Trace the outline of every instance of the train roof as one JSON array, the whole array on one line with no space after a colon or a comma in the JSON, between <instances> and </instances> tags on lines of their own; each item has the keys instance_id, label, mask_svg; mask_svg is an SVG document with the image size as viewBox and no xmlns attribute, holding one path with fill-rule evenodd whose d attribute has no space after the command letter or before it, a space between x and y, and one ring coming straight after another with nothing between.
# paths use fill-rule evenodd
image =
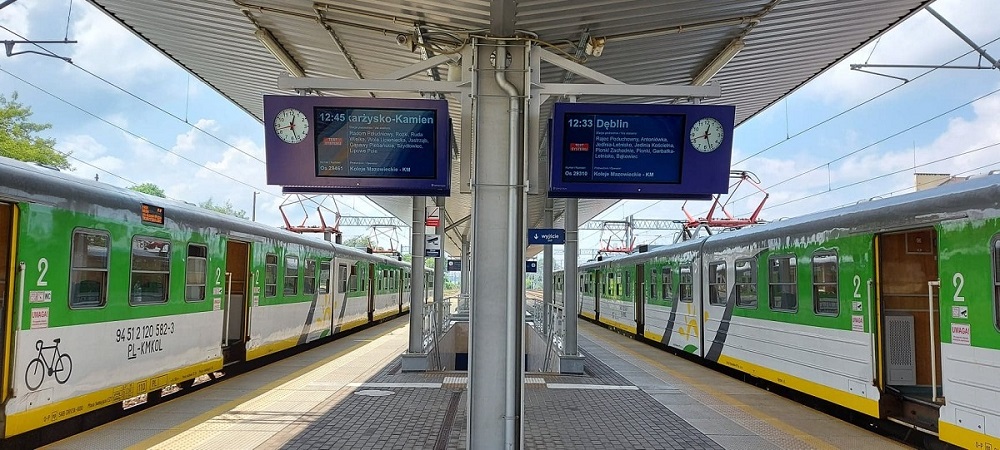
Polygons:
<instances>
[{"instance_id":1,"label":"train roof","mask_svg":"<svg viewBox=\"0 0 1000 450\"><path fill-rule=\"evenodd\" d=\"M409 264L384 256L372 254L350 247L310 238L278 228L210 210L188 203L149 195L76 176L53 169L23 162L0 156L0 201L9 200L43 204L91 215L122 217L120 212L125 211L138 217L141 203L164 207L164 220L167 225L180 228L191 226L214 228L225 234L267 237L314 248L329 249L340 255L369 260L400 266Z\"/></svg>"},{"instance_id":2,"label":"train roof","mask_svg":"<svg viewBox=\"0 0 1000 450\"><path fill-rule=\"evenodd\" d=\"M785 239L784 245L804 242L809 239L833 235L898 231L928 226L942 221L966 218L977 218L1000 217L1000 176L991 174L908 194L860 202L856 204L746 228L722 233L661 247L646 253L639 253L617 258L580 264L579 268L585 268L642 261L660 256L693 250L702 245L707 249L736 245L745 245L778 239Z\"/></svg>"}]
</instances>

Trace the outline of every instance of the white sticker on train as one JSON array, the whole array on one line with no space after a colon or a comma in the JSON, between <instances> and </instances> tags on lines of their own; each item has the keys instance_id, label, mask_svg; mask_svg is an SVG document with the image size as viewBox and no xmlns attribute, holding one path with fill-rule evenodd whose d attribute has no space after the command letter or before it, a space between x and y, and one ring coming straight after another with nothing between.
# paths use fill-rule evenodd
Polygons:
<instances>
[{"instance_id":1,"label":"white sticker on train","mask_svg":"<svg viewBox=\"0 0 1000 450\"><path fill-rule=\"evenodd\" d=\"M970 345L971 326L968 324L957 324L953 323L951 326L951 335L953 344L966 345Z\"/></svg>"},{"instance_id":2,"label":"white sticker on train","mask_svg":"<svg viewBox=\"0 0 1000 450\"><path fill-rule=\"evenodd\" d=\"M854 315L852 318L852 331L859 332L864 332L864 316Z\"/></svg>"},{"instance_id":3,"label":"white sticker on train","mask_svg":"<svg viewBox=\"0 0 1000 450\"><path fill-rule=\"evenodd\" d=\"M48 328L49 320L49 308L32 308L31 311L31 322L30 329L37 329Z\"/></svg>"}]
</instances>

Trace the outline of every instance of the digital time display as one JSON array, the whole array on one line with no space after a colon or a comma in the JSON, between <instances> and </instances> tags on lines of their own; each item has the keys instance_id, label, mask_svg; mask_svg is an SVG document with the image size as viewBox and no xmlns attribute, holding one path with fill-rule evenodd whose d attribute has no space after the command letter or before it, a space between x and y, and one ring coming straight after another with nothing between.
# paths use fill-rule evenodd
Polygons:
<instances>
[{"instance_id":1,"label":"digital time display","mask_svg":"<svg viewBox=\"0 0 1000 450\"><path fill-rule=\"evenodd\" d=\"M553 108L550 148L550 185L548 195L553 198L683 199L709 200L713 194L727 192L735 108L731 106L711 105L595 104L577 103L556 103Z\"/></svg>"},{"instance_id":2,"label":"digital time display","mask_svg":"<svg viewBox=\"0 0 1000 450\"><path fill-rule=\"evenodd\" d=\"M264 120L265 126L265 152L268 184L281 185L283 193L428 196L450 195L451 174L451 139L453 135L448 100L318 96L280 96L264 95Z\"/></svg>"},{"instance_id":3,"label":"digital time display","mask_svg":"<svg viewBox=\"0 0 1000 450\"><path fill-rule=\"evenodd\" d=\"M140 206L140 216L142 222L163 225L164 223L164 210L162 207L141 203Z\"/></svg>"},{"instance_id":4,"label":"digital time display","mask_svg":"<svg viewBox=\"0 0 1000 450\"><path fill-rule=\"evenodd\" d=\"M435 157L436 125L435 110L414 110L316 107L314 113L316 131L315 135L316 173L317 177L345 177L376 178L385 177L431 179L436 177Z\"/></svg>"}]
</instances>

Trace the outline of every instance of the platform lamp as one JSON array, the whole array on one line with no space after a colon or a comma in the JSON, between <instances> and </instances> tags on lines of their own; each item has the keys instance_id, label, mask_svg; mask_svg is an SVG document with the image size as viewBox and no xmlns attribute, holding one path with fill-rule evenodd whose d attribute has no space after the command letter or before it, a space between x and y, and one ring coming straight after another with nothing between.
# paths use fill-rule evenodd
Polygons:
<instances>
[{"instance_id":1,"label":"platform lamp","mask_svg":"<svg viewBox=\"0 0 1000 450\"><path fill-rule=\"evenodd\" d=\"M736 56L745 46L745 42L741 39L737 38L732 41L707 65L692 80L692 85L700 86L705 84L712 78Z\"/></svg>"},{"instance_id":2,"label":"platform lamp","mask_svg":"<svg viewBox=\"0 0 1000 450\"><path fill-rule=\"evenodd\" d=\"M254 32L255 36L267 49L282 65L290 74L296 77L304 77L305 73L302 68L279 42L275 38L268 29L261 27Z\"/></svg>"}]
</instances>

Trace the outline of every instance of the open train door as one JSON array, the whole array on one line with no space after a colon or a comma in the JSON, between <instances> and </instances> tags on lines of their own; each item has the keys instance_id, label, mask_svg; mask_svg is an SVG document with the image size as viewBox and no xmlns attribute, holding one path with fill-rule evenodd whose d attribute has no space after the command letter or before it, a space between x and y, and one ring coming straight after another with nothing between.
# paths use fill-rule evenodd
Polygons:
<instances>
[{"instance_id":1,"label":"open train door","mask_svg":"<svg viewBox=\"0 0 1000 450\"><path fill-rule=\"evenodd\" d=\"M3 364L4 370L0 372L0 386L9 386L9 382L6 378L11 364L10 357L11 352L9 348L10 341L9 336L11 328L11 305L13 301L16 283L15 244L17 217L17 209L14 204L0 202L0 347L3 351ZM8 389L0 389L0 404L5 404L9 394Z\"/></svg>"},{"instance_id":2,"label":"open train door","mask_svg":"<svg viewBox=\"0 0 1000 450\"><path fill-rule=\"evenodd\" d=\"M224 364L239 362L245 360L246 354L246 343L249 337L248 304L252 294L248 296L249 261L250 243L229 240L226 247L226 259L223 316L223 332L222 341Z\"/></svg>"},{"instance_id":3,"label":"open train door","mask_svg":"<svg viewBox=\"0 0 1000 450\"><path fill-rule=\"evenodd\" d=\"M940 326L940 301L938 287L938 253L936 232L933 227L876 235L877 273L878 322L880 329L880 385L883 389L885 412L889 420L909 426L937 433L940 407L943 403Z\"/></svg>"}]
</instances>

